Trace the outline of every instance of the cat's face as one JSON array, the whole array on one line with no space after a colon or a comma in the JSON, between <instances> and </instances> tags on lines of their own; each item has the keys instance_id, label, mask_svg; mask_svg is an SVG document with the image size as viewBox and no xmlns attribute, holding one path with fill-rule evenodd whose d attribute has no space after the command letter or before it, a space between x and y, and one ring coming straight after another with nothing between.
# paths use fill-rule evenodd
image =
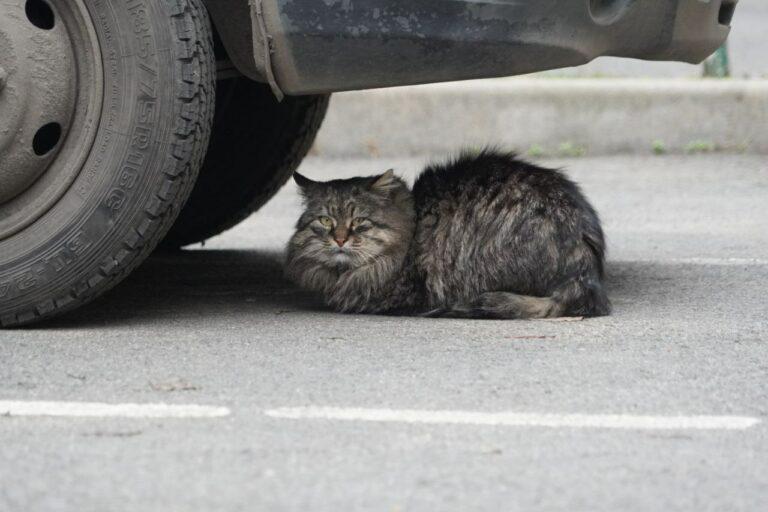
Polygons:
<instances>
[{"instance_id":1,"label":"cat's face","mask_svg":"<svg viewBox=\"0 0 768 512\"><path fill-rule=\"evenodd\" d=\"M304 198L305 209L297 225L297 230L290 242L291 259L300 259L340 270L358 267L371 263L386 254L406 248L412 234L413 224L413 210L410 192L404 182L389 171L380 176L323 182L315 182L298 174L294 176Z\"/></svg>"}]
</instances>

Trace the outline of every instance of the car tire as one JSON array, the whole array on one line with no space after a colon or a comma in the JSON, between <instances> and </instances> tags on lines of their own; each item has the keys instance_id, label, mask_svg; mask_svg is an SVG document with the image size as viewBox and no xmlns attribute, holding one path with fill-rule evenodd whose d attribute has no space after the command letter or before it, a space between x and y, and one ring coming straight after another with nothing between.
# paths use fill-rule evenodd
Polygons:
<instances>
[{"instance_id":1,"label":"car tire","mask_svg":"<svg viewBox=\"0 0 768 512\"><path fill-rule=\"evenodd\" d=\"M115 2L96 0L69 0L62 2L12 0L1 7L19 11L0 19L0 29L18 38L17 53L0 55L7 68L7 85L0 93L0 115L4 99L17 113L24 91L25 54L55 66L63 58L69 63L61 71L66 77L38 75L28 88L56 86L55 80L70 81L79 93L72 98L73 109L64 108L57 138L47 138L49 153L38 157L25 147L36 145L40 131L33 138L24 136L0 148L0 180L13 180L23 166L3 163L2 152L7 151L36 169L23 190L0 203L0 327L26 324L71 310L101 295L125 277L151 253L175 219L192 189L208 143L215 103L215 63L210 22L201 0L130 0ZM29 50L20 45L48 39L53 43ZM59 97L51 94L40 103L54 108ZM49 195L46 205L35 203L41 191ZM21 114L5 120L28 125ZM55 43L56 55L40 53ZM91 103L77 103L84 98Z\"/></svg>"},{"instance_id":2,"label":"car tire","mask_svg":"<svg viewBox=\"0 0 768 512\"><path fill-rule=\"evenodd\" d=\"M164 247L172 249L203 241L233 227L265 204L286 182L308 152L320 127L329 103L329 95L286 97L279 103L267 85L252 81L244 77L219 81L214 126L208 152L199 177L188 202L163 243Z\"/></svg>"}]
</instances>

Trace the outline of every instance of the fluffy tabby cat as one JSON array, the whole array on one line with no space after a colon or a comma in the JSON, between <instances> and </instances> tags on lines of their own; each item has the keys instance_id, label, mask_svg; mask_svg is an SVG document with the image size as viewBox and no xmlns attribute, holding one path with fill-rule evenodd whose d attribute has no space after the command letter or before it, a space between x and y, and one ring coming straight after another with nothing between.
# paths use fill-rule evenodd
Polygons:
<instances>
[{"instance_id":1,"label":"fluffy tabby cat","mask_svg":"<svg viewBox=\"0 0 768 512\"><path fill-rule=\"evenodd\" d=\"M450 163L428 167L418 178L412 190L390 170L381 175L317 183L297 173L294 177L302 191L305 207L288 247L287 272L301 286L321 293L329 305L342 312L504 319L609 315L610 305L602 284L605 243L598 216L576 185L556 170L544 169L516 159L515 155L488 149L476 154L465 153Z\"/></svg>"}]
</instances>

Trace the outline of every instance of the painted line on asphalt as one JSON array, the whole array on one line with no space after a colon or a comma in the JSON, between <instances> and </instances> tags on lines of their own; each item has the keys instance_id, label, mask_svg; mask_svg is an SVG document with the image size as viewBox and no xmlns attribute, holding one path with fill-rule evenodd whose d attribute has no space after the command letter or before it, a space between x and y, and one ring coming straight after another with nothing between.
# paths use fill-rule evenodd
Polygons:
<instances>
[{"instance_id":1,"label":"painted line on asphalt","mask_svg":"<svg viewBox=\"0 0 768 512\"><path fill-rule=\"evenodd\" d=\"M121 403L113 404L89 402L30 401L29 401L0 401L0 416L23 417L45 416L50 417L107 418L216 418L230 415L230 410L225 407L210 406L190 404L180 405L160 403Z\"/></svg>"},{"instance_id":2,"label":"painted line on asphalt","mask_svg":"<svg viewBox=\"0 0 768 512\"><path fill-rule=\"evenodd\" d=\"M635 262L651 264L688 264L699 265L722 266L763 266L768 265L768 259L756 258L719 258L697 257L690 257L688 258L669 258L647 259L625 259L611 260L611 262L627 263L631 263Z\"/></svg>"},{"instance_id":3,"label":"painted line on asphalt","mask_svg":"<svg viewBox=\"0 0 768 512\"><path fill-rule=\"evenodd\" d=\"M757 258L714 258L694 257L692 258L675 258L670 261L678 263L683 263L709 265L732 266L768 265L768 260Z\"/></svg>"},{"instance_id":4,"label":"painted line on asphalt","mask_svg":"<svg viewBox=\"0 0 768 512\"><path fill-rule=\"evenodd\" d=\"M761 422L759 418L738 416L649 416L614 414L556 414L497 412L493 413L481 412L441 410L436 411L422 410L404 410L330 407L285 407L266 410L265 415L275 418L301 420L328 420L422 424L469 425L488 426L570 428L618 429L643 430L744 430L754 426Z\"/></svg>"}]
</instances>

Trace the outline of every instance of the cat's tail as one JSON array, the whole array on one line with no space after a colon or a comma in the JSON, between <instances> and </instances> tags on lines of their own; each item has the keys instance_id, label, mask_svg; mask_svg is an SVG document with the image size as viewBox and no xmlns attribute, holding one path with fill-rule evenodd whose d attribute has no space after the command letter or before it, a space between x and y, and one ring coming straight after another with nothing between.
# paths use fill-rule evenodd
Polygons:
<instances>
[{"instance_id":1,"label":"cat's tail","mask_svg":"<svg viewBox=\"0 0 768 512\"><path fill-rule=\"evenodd\" d=\"M538 297L522 295L509 292L488 292L469 302L429 311L422 316L430 317L491 319L519 319L604 316L610 313L610 303L600 281L596 279L577 277L564 282L548 297Z\"/></svg>"}]
</instances>

